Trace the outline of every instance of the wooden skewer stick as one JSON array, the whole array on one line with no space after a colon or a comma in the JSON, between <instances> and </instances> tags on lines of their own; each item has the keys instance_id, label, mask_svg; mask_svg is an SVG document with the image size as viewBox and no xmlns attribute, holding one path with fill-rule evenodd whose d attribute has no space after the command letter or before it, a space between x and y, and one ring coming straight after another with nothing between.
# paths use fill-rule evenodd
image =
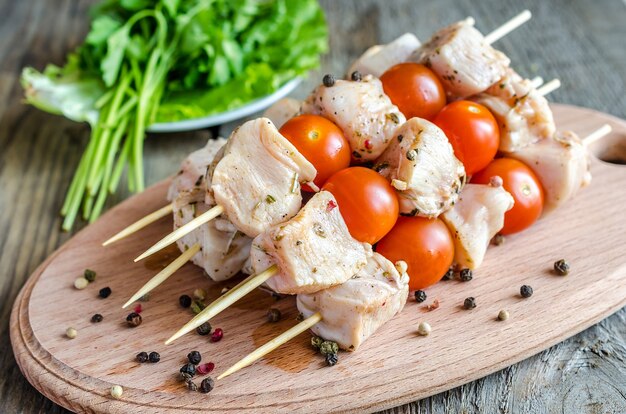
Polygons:
<instances>
[{"instance_id":1,"label":"wooden skewer stick","mask_svg":"<svg viewBox=\"0 0 626 414\"><path fill-rule=\"evenodd\" d=\"M533 88L537 89L538 88L544 83L544 79L540 76L536 76L538 77L535 77L530 81Z\"/></svg>"},{"instance_id":2,"label":"wooden skewer stick","mask_svg":"<svg viewBox=\"0 0 626 414\"><path fill-rule=\"evenodd\" d=\"M490 33L485 36L485 40L488 44L492 44L517 28L529 20L533 16L529 10L525 10L520 13Z\"/></svg>"},{"instance_id":3,"label":"wooden skewer stick","mask_svg":"<svg viewBox=\"0 0 626 414\"><path fill-rule=\"evenodd\" d=\"M277 273L278 269L276 265L272 265L264 271L255 275L252 275L245 279L233 288L210 304L167 340L165 343L167 345L206 322L243 297Z\"/></svg>"},{"instance_id":4,"label":"wooden skewer stick","mask_svg":"<svg viewBox=\"0 0 626 414\"><path fill-rule=\"evenodd\" d=\"M540 95L544 96L549 94L560 87L561 83L559 79L553 79L539 88L538 87L537 91Z\"/></svg>"},{"instance_id":5,"label":"wooden skewer stick","mask_svg":"<svg viewBox=\"0 0 626 414\"><path fill-rule=\"evenodd\" d=\"M224 211L223 207L216 205L201 215L175 230L166 236L134 260L136 262L155 253L173 243L203 224L221 215Z\"/></svg>"},{"instance_id":6,"label":"wooden skewer stick","mask_svg":"<svg viewBox=\"0 0 626 414\"><path fill-rule=\"evenodd\" d=\"M603 138L607 135L612 131L612 127L608 124L604 124L604 125L588 135L582 140L585 147L589 147L590 145Z\"/></svg>"},{"instance_id":7,"label":"wooden skewer stick","mask_svg":"<svg viewBox=\"0 0 626 414\"><path fill-rule=\"evenodd\" d=\"M194 244L193 246L184 252L177 258L151 279L143 286L124 304L122 308L126 308L127 307L157 287L190 260L195 254L199 252L200 248L200 244Z\"/></svg>"},{"instance_id":8,"label":"wooden skewer stick","mask_svg":"<svg viewBox=\"0 0 626 414\"><path fill-rule=\"evenodd\" d=\"M104 242L101 246L106 246L122 239L142 229L152 223L170 214L173 210L173 204L168 204L160 209L153 212L135 222L113 236Z\"/></svg>"},{"instance_id":9,"label":"wooden skewer stick","mask_svg":"<svg viewBox=\"0 0 626 414\"><path fill-rule=\"evenodd\" d=\"M283 333L277 337L271 340L254 351L239 361L217 377L218 380L232 374L237 371L250 365L259 359L308 329L317 323L322 320L322 315L318 312Z\"/></svg>"}]
</instances>

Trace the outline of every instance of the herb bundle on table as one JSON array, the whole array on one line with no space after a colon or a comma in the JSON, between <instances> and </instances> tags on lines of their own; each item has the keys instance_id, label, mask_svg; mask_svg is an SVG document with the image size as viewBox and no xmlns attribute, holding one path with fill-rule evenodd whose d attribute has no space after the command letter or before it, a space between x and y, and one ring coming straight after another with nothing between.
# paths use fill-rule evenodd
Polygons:
<instances>
[{"instance_id":1,"label":"herb bundle on table","mask_svg":"<svg viewBox=\"0 0 626 414\"><path fill-rule=\"evenodd\" d=\"M91 138L68 190L61 212L64 217L63 230L70 230L82 206L83 218L94 221L101 212L108 194L115 191L128 163L128 185L131 191L142 191L144 186L142 153L146 127L155 122L168 122L201 117L235 108L245 103L273 92L288 81L318 66L320 54L327 50L327 30L323 13L315 0L105 0L92 9L91 29L82 45L69 55L65 67L48 66L42 73L26 67L21 75L27 102L45 111L90 124Z\"/></svg>"}]
</instances>

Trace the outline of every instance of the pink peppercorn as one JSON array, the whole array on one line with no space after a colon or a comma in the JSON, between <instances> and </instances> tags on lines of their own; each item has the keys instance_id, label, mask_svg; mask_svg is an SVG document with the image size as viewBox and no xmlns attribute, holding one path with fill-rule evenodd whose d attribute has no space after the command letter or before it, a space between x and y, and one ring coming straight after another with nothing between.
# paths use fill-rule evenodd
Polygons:
<instances>
[{"instance_id":1,"label":"pink peppercorn","mask_svg":"<svg viewBox=\"0 0 626 414\"><path fill-rule=\"evenodd\" d=\"M134 308L134 312L138 314L140 314L142 311L142 306L141 304L137 304Z\"/></svg>"},{"instance_id":2,"label":"pink peppercorn","mask_svg":"<svg viewBox=\"0 0 626 414\"><path fill-rule=\"evenodd\" d=\"M333 209L337 207L337 205L335 201L334 200L330 200L327 204L327 206L326 211L329 212L333 210Z\"/></svg>"},{"instance_id":3,"label":"pink peppercorn","mask_svg":"<svg viewBox=\"0 0 626 414\"><path fill-rule=\"evenodd\" d=\"M212 334L211 335L211 342L216 342L220 341L223 337L223 330L220 328L216 328Z\"/></svg>"},{"instance_id":4,"label":"pink peppercorn","mask_svg":"<svg viewBox=\"0 0 626 414\"><path fill-rule=\"evenodd\" d=\"M214 367L215 367L214 363L210 362L209 363L205 363L197 366L196 370L196 374L197 373L201 375L205 375L213 371Z\"/></svg>"},{"instance_id":5,"label":"pink peppercorn","mask_svg":"<svg viewBox=\"0 0 626 414\"><path fill-rule=\"evenodd\" d=\"M369 140L365 140L364 144L365 148L369 150L372 149L373 146L371 140L367 139Z\"/></svg>"}]
</instances>

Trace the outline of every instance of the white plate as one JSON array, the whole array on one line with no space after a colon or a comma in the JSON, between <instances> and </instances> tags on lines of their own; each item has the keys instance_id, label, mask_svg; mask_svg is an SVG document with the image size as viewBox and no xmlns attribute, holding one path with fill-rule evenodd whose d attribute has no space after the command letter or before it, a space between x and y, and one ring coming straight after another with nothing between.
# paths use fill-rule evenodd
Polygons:
<instances>
[{"instance_id":1,"label":"white plate","mask_svg":"<svg viewBox=\"0 0 626 414\"><path fill-rule=\"evenodd\" d=\"M162 133L167 132L178 132L199 129L222 124L238 119L242 118L265 109L275 102L291 93L301 82L302 78L295 78L284 85L275 92L262 98L253 101L245 105L235 109L204 117L180 121L154 124L147 129L150 132Z\"/></svg>"}]
</instances>

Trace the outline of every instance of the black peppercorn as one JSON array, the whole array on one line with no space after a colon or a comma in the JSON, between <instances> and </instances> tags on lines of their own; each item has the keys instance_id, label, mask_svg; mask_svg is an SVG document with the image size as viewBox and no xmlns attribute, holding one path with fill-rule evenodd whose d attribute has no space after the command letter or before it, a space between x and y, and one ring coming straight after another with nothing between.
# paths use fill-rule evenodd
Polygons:
<instances>
[{"instance_id":1,"label":"black peppercorn","mask_svg":"<svg viewBox=\"0 0 626 414\"><path fill-rule=\"evenodd\" d=\"M96 280L96 272L92 270L88 269L87 268L84 272L84 278L90 282L90 283Z\"/></svg>"},{"instance_id":2,"label":"black peppercorn","mask_svg":"<svg viewBox=\"0 0 626 414\"><path fill-rule=\"evenodd\" d=\"M416 302L420 303L424 302L427 298L427 297L426 293L422 290L416 290L415 293L414 292Z\"/></svg>"},{"instance_id":3,"label":"black peppercorn","mask_svg":"<svg viewBox=\"0 0 626 414\"><path fill-rule=\"evenodd\" d=\"M524 298L528 298L532 296L533 294L533 290L531 286L527 285L522 285L520 289L520 295Z\"/></svg>"},{"instance_id":4,"label":"black peppercorn","mask_svg":"<svg viewBox=\"0 0 626 414\"><path fill-rule=\"evenodd\" d=\"M448 270L444 275L442 279L443 280L452 280L454 277L454 270L452 267L448 269Z\"/></svg>"},{"instance_id":5,"label":"black peppercorn","mask_svg":"<svg viewBox=\"0 0 626 414\"><path fill-rule=\"evenodd\" d=\"M465 268L460 271L460 277L461 281L466 282L471 281L473 277L473 274L471 269Z\"/></svg>"},{"instance_id":6,"label":"black peppercorn","mask_svg":"<svg viewBox=\"0 0 626 414\"><path fill-rule=\"evenodd\" d=\"M99 290L99 297L102 298L108 298L112 292L112 291L110 287L106 287Z\"/></svg>"},{"instance_id":7,"label":"black peppercorn","mask_svg":"<svg viewBox=\"0 0 626 414\"><path fill-rule=\"evenodd\" d=\"M331 74L325 74L323 78L323 82L324 86L329 87L330 87L334 86L335 82L335 77Z\"/></svg>"},{"instance_id":8,"label":"black peppercorn","mask_svg":"<svg viewBox=\"0 0 626 414\"><path fill-rule=\"evenodd\" d=\"M181 295L179 298L179 304L184 308L188 308L191 306L192 302L192 301L191 297L185 294L186 295Z\"/></svg>"},{"instance_id":9,"label":"black peppercorn","mask_svg":"<svg viewBox=\"0 0 626 414\"><path fill-rule=\"evenodd\" d=\"M126 318L127 324L132 327L136 327L142 324L142 318L140 314L135 312L131 312L133 313L128 314Z\"/></svg>"},{"instance_id":10,"label":"black peppercorn","mask_svg":"<svg viewBox=\"0 0 626 414\"><path fill-rule=\"evenodd\" d=\"M180 368L180 373L188 375L190 377L192 377L196 375L196 366L192 363L187 363Z\"/></svg>"},{"instance_id":11,"label":"black peppercorn","mask_svg":"<svg viewBox=\"0 0 626 414\"><path fill-rule=\"evenodd\" d=\"M472 309L476 307L476 302L474 297L469 297L464 300L464 308L468 310Z\"/></svg>"},{"instance_id":12,"label":"black peppercorn","mask_svg":"<svg viewBox=\"0 0 626 414\"><path fill-rule=\"evenodd\" d=\"M103 316L100 314L94 314L91 319L91 322L96 323L98 323L102 321L103 320Z\"/></svg>"},{"instance_id":13,"label":"black peppercorn","mask_svg":"<svg viewBox=\"0 0 626 414\"><path fill-rule=\"evenodd\" d=\"M351 80L353 81L357 81L357 82L362 80L362 74L358 71L353 71L351 75Z\"/></svg>"},{"instance_id":14,"label":"black peppercorn","mask_svg":"<svg viewBox=\"0 0 626 414\"><path fill-rule=\"evenodd\" d=\"M158 352L152 351L151 353L150 351L148 358L149 362L156 363L160 361L160 356Z\"/></svg>"},{"instance_id":15,"label":"black peppercorn","mask_svg":"<svg viewBox=\"0 0 626 414\"><path fill-rule=\"evenodd\" d=\"M200 363L202 358L200 352L193 350L195 351L190 352L187 356L188 359L191 364L197 365Z\"/></svg>"},{"instance_id":16,"label":"black peppercorn","mask_svg":"<svg viewBox=\"0 0 626 414\"><path fill-rule=\"evenodd\" d=\"M198 389L197 385L191 380L190 379L185 381L186 383L187 388L191 391L197 391Z\"/></svg>"},{"instance_id":17,"label":"black peppercorn","mask_svg":"<svg viewBox=\"0 0 626 414\"><path fill-rule=\"evenodd\" d=\"M212 378L210 377L206 377L201 383L200 388L200 392L205 393L209 393L214 387L214 382Z\"/></svg>"},{"instance_id":18,"label":"black peppercorn","mask_svg":"<svg viewBox=\"0 0 626 414\"><path fill-rule=\"evenodd\" d=\"M148 353L146 352L141 352L136 355L136 360L140 363L144 363L148 361L149 359Z\"/></svg>"},{"instance_id":19,"label":"black peppercorn","mask_svg":"<svg viewBox=\"0 0 626 414\"><path fill-rule=\"evenodd\" d=\"M333 366L337 364L338 360L338 355L335 353L331 354L326 354L325 359L327 365L329 366Z\"/></svg>"},{"instance_id":20,"label":"black peppercorn","mask_svg":"<svg viewBox=\"0 0 626 414\"><path fill-rule=\"evenodd\" d=\"M198 326L196 330L198 334L204 336L210 334L212 329L211 325L207 322L206 322L199 326Z\"/></svg>"},{"instance_id":21,"label":"black peppercorn","mask_svg":"<svg viewBox=\"0 0 626 414\"><path fill-rule=\"evenodd\" d=\"M267 317L268 321L274 323L280 321L281 317L281 311L275 308L271 308L268 312Z\"/></svg>"},{"instance_id":22,"label":"black peppercorn","mask_svg":"<svg viewBox=\"0 0 626 414\"><path fill-rule=\"evenodd\" d=\"M554 269L557 274L560 275L564 276L568 274L570 266L569 265L564 259L560 259L554 263Z\"/></svg>"}]
</instances>

